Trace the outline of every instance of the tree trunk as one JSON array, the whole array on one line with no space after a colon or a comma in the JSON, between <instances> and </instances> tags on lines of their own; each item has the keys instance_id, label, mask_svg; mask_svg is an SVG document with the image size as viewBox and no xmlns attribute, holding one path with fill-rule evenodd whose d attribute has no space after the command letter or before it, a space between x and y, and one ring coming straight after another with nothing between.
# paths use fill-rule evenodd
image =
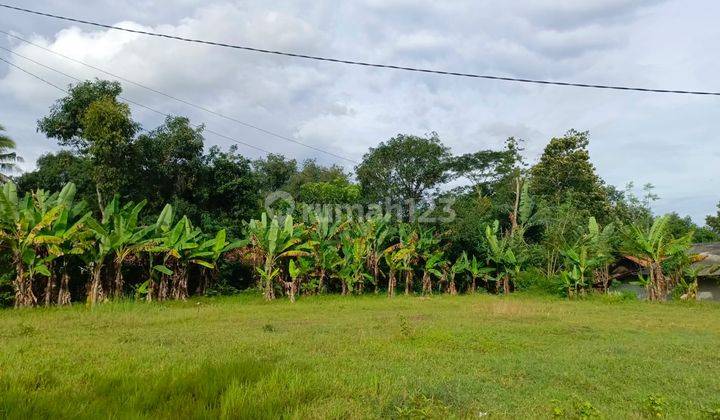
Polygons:
<instances>
[{"instance_id":1,"label":"tree trunk","mask_svg":"<svg viewBox=\"0 0 720 420\"><path fill-rule=\"evenodd\" d=\"M24 266L22 263L21 257L17 256L15 264L16 268L16 277L13 283L15 291L15 301L14 305L16 308L33 306L36 301L32 288L32 278L26 275Z\"/></svg>"},{"instance_id":2,"label":"tree trunk","mask_svg":"<svg viewBox=\"0 0 720 420\"><path fill-rule=\"evenodd\" d=\"M379 259L374 257L372 266L373 270L374 286L374 293L377 294L379 293Z\"/></svg>"},{"instance_id":3,"label":"tree trunk","mask_svg":"<svg viewBox=\"0 0 720 420\"><path fill-rule=\"evenodd\" d=\"M286 292L288 296L291 303L294 303L296 300L297 283L293 280L289 282L283 282L285 286Z\"/></svg>"},{"instance_id":4,"label":"tree trunk","mask_svg":"<svg viewBox=\"0 0 720 420\"><path fill-rule=\"evenodd\" d=\"M115 261L115 274L113 292L113 298L118 299L122 298L123 294L124 282L122 271L122 261Z\"/></svg>"},{"instance_id":5,"label":"tree trunk","mask_svg":"<svg viewBox=\"0 0 720 420\"><path fill-rule=\"evenodd\" d=\"M322 294L324 291L324 283L325 273L325 269L321 268L319 271L318 286L318 294Z\"/></svg>"},{"instance_id":6,"label":"tree trunk","mask_svg":"<svg viewBox=\"0 0 720 420\"><path fill-rule=\"evenodd\" d=\"M413 274L412 270L408 270L406 273L405 290L405 294L406 296L410 295L412 289L413 283Z\"/></svg>"},{"instance_id":7,"label":"tree trunk","mask_svg":"<svg viewBox=\"0 0 720 420\"><path fill-rule=\"evenodd\" d=\"M269 277L264 279L264 296L267 301L275 299L274 287L272 278ZM267 256L265 263L264 269L265 269L266 276L272 276L273 267L273 263L271 259Z\"/></svg>"},{"instance_id":8,"label":"tree trunk","mask_svg":"<svg viewBox=\"0 0 720 420\"><path fill-rule=\"evenodd\" d=\"M87 299L89 304L92 306L104 300L104 293L102 285L102 264L96 263L92 270L92 277Z\"/></svg>"},{"instance_id":9,"label":"tree trunk","mask_svg":"<svg viewBox=\"0 0 720 420\"><path fill-rule=\"evenodd\" d=\"M96 190L97 200L100 212L103 220L105 217L105 207L103 203L102 196L99 186L96 182Z\"/></svg>"},{"instance_id":10,"label":"tree trunk","mask_svg":"<svg viewBox=\"0 0 720 420\"><path fill-rule=\"evenodd\" d=\"M426 272L423 272L422 283L422 291L423 295L432 295L432 284L430 275Z\"/></svg>"},{"instance_id":11,"label":"tree trunk","mask_svg":"<svg viewBox=\"0 0 720 420\"><path fill-rule=\"evenodd\" d=\"M167 275L163 274L161 276L160 282L158 286L157 300L163 302L161 301L165 301L168 297L169 293L169 287Z\"/></svg>"},{"instance_id":12,"label":"tree trunk","mask_svg":"<svg viewBox=\"0 0 720 420\"><path fill-rule=\"evenodd\" d=\"M70 277L65 266L64 266L61 278L60 285L58 293L57 304L60 306L70 305L71 301L71 296L69 290L69 281Z\"/></svg>"},{"instance_id":13,"label":"tree trunk","mask_svg":"<svg viewBox=\"0 0 720 420\"><path fill-rule=\"evenodd\" d=\"M448 289L448 293L451 295L457 295L457 291L455 281L455 274L451 274Z\"/></svg>"},{"instance_id":14,"label":"tree trunk","mask_svg":"<svg viewBox=\"0 0 720 420\"><path fill-rule=\"evenodd\" d=\"M50 274L47 278L44 296L44 302L46 307L51 306L52 302L52 297L56 280L55 271L52 263L50 267Z\"/></svg>"},{"instance_id":15,"label":"tree trunk","mask_svg":"<svg viewBox=\"0 0 720 420\"><path fill-rule=\"evenodd\" d=\"M510 214L511 228L511 235L515 233L518 228L518 217L520 200L521 188L521 180L519 176L515 180L515 200L512 213Z\"/></svg>"},{"instance_id":16,"label":"tree trunk","mask_svg":"<svg viewBox=\"0 0 720 420\"><path fill-rule=\"evenodd\" d=\"M474 294L476 293L477 287L477 278L473 276L472 278L471 289L471 293Z\"/></svg>"},{"instance_id":17,"label":"tree trunk","mask_svg":"<svg viewBox=\"0 0 720 420\"><path fill-rule=\"evenodd\" d=\"M507 275L503 277L503 291L505 295L509 295L510 293L510 282L509 275L508 277Z\"/></svg>"},{"instance_id":18,"label":"tree trunk","mask_svg":"<svg viewBox=\"0 0 720 420\"><path fill-rule=\"evenodd\" d=\"M178 300L186 300L188 296L188 270L187 266L183 266L178 263L175 268L173 276L173 288L172 295L173 299Z\"/></svg>"},{"instance_id":19,"label":"tree trunk","mask_svg":"<svg viewBox=\"0 0 720 420\"><path fill-rule=\"evenodd\" d=\"M341 295L344 296L348 294L348 287L346 281L341 279Z\"/></svg>"},{"instance_id":20,"label":"tree trunk","mask_svg":"<svg viewBox=\"0 0 720 420\"><path fill-rule=\"evenodd\" d=\"M395 296L395 291L396 275L394 270L390 270L389 274L388 283L388 297L392 297L391 298Z\"/></svg>"}]
</instances>

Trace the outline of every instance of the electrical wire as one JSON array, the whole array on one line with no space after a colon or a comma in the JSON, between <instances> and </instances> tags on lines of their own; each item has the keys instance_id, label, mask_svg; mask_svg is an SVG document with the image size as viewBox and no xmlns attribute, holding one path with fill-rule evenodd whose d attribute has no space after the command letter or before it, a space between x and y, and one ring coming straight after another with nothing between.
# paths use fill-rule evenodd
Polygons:
<instances>
[{"instance_id":1,"label":"electrical wire","mask_svg":"<svg viewBox=\"0 0 720 420\"><path fill-rule=\"evenodd\" d=\"M671 89L659 89L628 86L581 83L510 77L429 69L367 62L303 54L211 41L140 30L126 28L33 10L0 3L0 7L31 14L108 29L187 42L275 55L358 66L406 71L451 76L494 80L499 81L571 87L655 93L715 96L720 96L720 92L712 91L679 90Z\"/></svg>"},{"instance_id":2,"label":"electrical wire","mask_svg":"<svg viewBox=\"0 0 720 420\"><path fill-rule=\"evenodd\" d=\"M236 143L268 154L273 153L264 149L207 128L203 125L188 123L193 127L197 129L201 129L216 136L229 140ZM66 94L70 94L69 91L45 79L10 61L0 57L1 61L18 70ZM37 65L77 81L82 81L82 80L66 73L23 56L17 53L10 51L12 53ZM171 115L121 96L119 96L120 99L131 104L169 118ZM0 47L2 49L8 51L5 47ZM142 129L148 133L150 131Z\"/></svg>"},{"instance_id":3,"label":"electrical wire","mask_svg":"<svg viewBox=\"0 0 720 420\"><path fill-rule=\"evenodd\" d=\"M206 107L172 95L116 74L101 68L50 49L37 44L4 30L0 30L0 33L28 44L44 51L100 72L125 82L173 100L219 117L272 136L313 150L354 164L358 164L358 162L346 157L302 142L283 135L243 121L223 114ZM1 49L12 52L6 48L0 47Z\"/></svg>"}]
</instances>

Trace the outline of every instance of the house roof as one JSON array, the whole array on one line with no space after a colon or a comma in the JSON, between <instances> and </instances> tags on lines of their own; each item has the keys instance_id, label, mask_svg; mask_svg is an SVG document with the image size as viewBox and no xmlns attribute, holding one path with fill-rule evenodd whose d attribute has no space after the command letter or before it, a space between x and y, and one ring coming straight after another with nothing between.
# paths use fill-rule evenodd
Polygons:
<instances>
[{"instance_id":1,"label":"house roof","mask_svg":"<svg viewBox=\"0 0 720 420\"><path fill-rule=\"evenodd\" d=\"M694 266L700 268L699 276L715 276L720 275L720 242L716 243L710 243L694 244L690 251L693 254L698 254L705 257L702 261L695 263Z\"/></svg>"}]
</instances>

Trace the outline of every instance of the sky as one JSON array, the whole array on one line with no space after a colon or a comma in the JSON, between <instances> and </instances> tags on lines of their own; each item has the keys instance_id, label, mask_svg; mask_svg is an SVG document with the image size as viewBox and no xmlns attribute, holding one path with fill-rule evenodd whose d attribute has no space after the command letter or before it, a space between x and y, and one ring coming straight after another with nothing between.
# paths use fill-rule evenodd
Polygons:
<instances>
[{"instance_id":1,"label":"sky","mask_svg":"<svg viewBox=\"0 0 720 420\"><path fill-rule=\"evenodd\" d=\"M509 135L524 139L528 163L535 163L549 139L572 128L590 132L590 153L599 174L607 183L623 188L628 182L653 184L660 199L653 204L657 213L676 211L702 223L720 201L720 129L720 97L687 96L532 85L357 67L205 46L91 27L0 9L0 29L128 79L314 147L307 148L188 106L126 83L124 97L166 113L185 116L226 137L206 133L206 144L226 148L235 143L227 137L300 160L314 158L324 164L338 163L350 170L354 164L330 154L358 162L369 148L400 133L422 135L435 131L456 155L501 146ZM272 1L158 0L29 1L5 0L7 4L130 28L289 52L436 69L526 78L671 89L720 91L717 75L720 68L720 2L709 0L586 0L577 2L542 0L493 1L481 0L353 0ZM37 157L60 148L36 131L36 122L63 93L0 61L0 123L17 143L23 170L32 170ZM0 34L0 46L81 79L112 77ZM74 81L0 49L1 57L62 87ZM133 105L133 116L148 130L160 125L164 117ZM261 157L263 152L239 144L239 150L249 158Z\"/></svg>"}]
</instances>

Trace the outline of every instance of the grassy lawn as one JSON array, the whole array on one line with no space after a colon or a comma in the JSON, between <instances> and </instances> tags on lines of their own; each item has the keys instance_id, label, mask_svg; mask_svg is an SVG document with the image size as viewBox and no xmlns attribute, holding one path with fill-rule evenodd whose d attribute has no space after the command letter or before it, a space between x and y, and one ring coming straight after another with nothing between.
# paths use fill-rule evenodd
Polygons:
<instances>
[{"instance_id":1,"label":"grassy lawn","mask_svg":"<svg viewBox=\"0 0 720 420\"><path fill-rule=\"evenodd\" d=\"M267 417L325 418L428 417L552 417L555 413L577 418L589 413L605 417L643 417L658 411L674 417L712 417L710 411L720 409L720 304L650 304L641 302L567 301L518 295L510 298L480 295L430 298L334 297L303 298L294 305L283 300L267 303L254 296L207 299L168 304L116 303L89 310L83 306L62 309L0 310L0 417L128 418Z\"/></svg>"}]
</instances>

